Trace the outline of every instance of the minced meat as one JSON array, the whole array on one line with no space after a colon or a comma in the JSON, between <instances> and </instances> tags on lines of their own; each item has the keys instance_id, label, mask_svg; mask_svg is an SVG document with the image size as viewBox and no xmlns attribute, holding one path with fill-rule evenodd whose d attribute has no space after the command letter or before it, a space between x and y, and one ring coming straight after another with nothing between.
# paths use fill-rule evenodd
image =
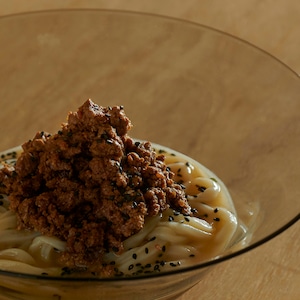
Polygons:
<instances>
[{"instance_id":1,"label":"minced meat","mask_svg":"<svg viewBox=\"0 0 300 300\"><path fill-rule=\"evenodd\" d=\"M149 142L136 142L126 134L132 126L130 120L126 117L122 106L101 107L88 100L77 111L69 113L68 120L56 134L52 135L45 132L38 132L34 138L22 145L23 151L14 168L3 168L0 172L0 178L3 178L2 189L10 196L10 208L17 213L19 229L28 229L38 231L45 235L58 237L66 242L67 247L61 258L64 263L70 267L81 266L101 265L103 254L109 251L122 252L124 240L142 229L146 216L153 216L170 207L185 214L190 214L190 209L184 191L181 186L173 181L174 174L164 165L164 157L156 155Z\"/></svg>"}]
</instances>

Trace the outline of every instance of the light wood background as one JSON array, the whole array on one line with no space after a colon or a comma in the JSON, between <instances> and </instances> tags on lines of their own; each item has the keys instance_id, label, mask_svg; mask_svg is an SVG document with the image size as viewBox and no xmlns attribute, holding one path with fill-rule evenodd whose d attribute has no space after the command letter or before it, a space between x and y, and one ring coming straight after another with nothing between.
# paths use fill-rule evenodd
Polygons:
<instances>
[{"instance_id":1,"label":"light wood background","mask_svg":"<svg viewBox=\"0 0 300 300\"><path fill-rule=\"evenodd\" d=\"M103 8L147 12L175 17L201 23L237 36L257 46L270 53L282 61L300 75L300 2L296 0L200 0L122 0L27 0L0 0L0 15L4 15L23 12L65 8ZM178 300L186 300L211 299L215 300L228 299L237 300L264 299L281 300L285 299L294 300L300 299L300 224L299 222L277 237L264 245L237 258L221 264L208 274L206 279L178 298ZM217 282L213 282L213 278L219 278Z\"/></svg>"}]
</instances>

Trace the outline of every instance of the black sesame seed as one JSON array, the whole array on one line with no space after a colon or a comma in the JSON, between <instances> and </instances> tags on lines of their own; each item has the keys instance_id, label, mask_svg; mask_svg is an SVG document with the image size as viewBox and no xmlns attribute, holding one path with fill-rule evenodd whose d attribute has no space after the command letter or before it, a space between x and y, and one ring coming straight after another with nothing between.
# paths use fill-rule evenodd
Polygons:
<instances>
[{"instance_id":1,"label":"black sesame seed","mask_svg":"<svg viewBox=\"0 0 300 300\"><path fill-rule=\"evenodd\" d=\"M199 212L198 211L196 208L192 208L191 211L191 212L195 214Z\"/></svg>"},{"instance_id":2,"label":"black sesame seed","mask_svg":"<svg viewBox=\"0 0 300 300\"><path fill-rule=\"evenodd\" d=\"M160 264L162 266L163 266L167 263L165 261L161 261Z\"/></svg>"},{"instance_id":3,"label":"black sesame seed","mask_svg":"<svg viewBox=\"0 0 300 300\"><path fill-rule=\"evenodd\" d=\"M215 208L214 211L214 213L217 213L218 212L218 208Z\"/></svg>"},{"instance_id":4,"label":"black sesame seed","mask_svg":"<svg viewBox=\"0 0 300 300\"><path fill-rule=\"evenodd\" d=\"M105 132L101 134L101 138L105 140L109 139L109 137L107 133Z\"/></svg>"},{"instance_id":5,"label":"black sesame seed","mask_svg":"<svg viewBox=\"0 0 300 300\"><path fill-rule=\"evenodd\" d=\"M176 264L172 262L171 261L170 266L175 267L178 265Z\"/></svg>"},{"instance_id":6,"label":"black sesame seed","mask_svg":"<svg viewBox=\"0 0 300 300\"><path fill-rule=\"evenodd\" d=\"M174 217L170 216L169 215L168 220L169 222L174 221Z\"/></svg>"},{"instance_id":7,"label":"black sesame seed","mask_svg":"<svg viewBox=\"0 0 300 300\"><path fill-rule=\"evenodd\" d=\"M173 211L174 216L176 216L180 215L180 212L176 211Z\"/></svg>"},{"instance_id":8,"label":"black sesame seed","mask_svg":"<svg viewBox=\"0 0 300 300\"><path fill-rule=\"evenodd\" d=\"M206 187L197 185L196 186L198 190L198 191L203 192L206 190Z\"/></svg>"},{"instance_id":9,"label":"black sesame seed","mask_svg":"<svg viewBox=\"0 0 300 300\"><path fill-rule=\"evenodd\" d=\"M152 237L149 241L153 241L157 238L155 237L156 236Z\"/></svg>"},{"instance_id":10,"label":"black sesame seed","mask_svg":"<svg viewBox=\"0 0 300 300\"><path fill-rule=\"evenodd\" d=\"M68 275L69 275L73 272L72 271L71 269L67 267L63 267L62 270L61 276Z\"/></svg>"},{"instance_id":11,"label":"black sesame seed","mask_svg":"<svg viewBox=\"0 0 300 300\"><path fill-rule=\"evenodd\" d=\"M154 266L154 270L157 271L161 270L159 269L160 267L158 264Z\"/></svg>"},{"instance_id":12,"label":"black sesame seed","mask_svg":"<svg viewBox=\"0 0 300 300\"><path fill-rule=\"evenodd\" d=\"M166 247L165 244L162 248L162 252L165 252L166 251Z\"/></svg>"},{"instance_id":13,"label":"black sesame seed","mask_svg":"<svg viewBox=\"0 0 300 300\"><path fill-rule=\"evenodd\" d=\"M195 257L195 255L194 254L190 254L189 257Z\"/></svg>"},{"instance_id":14,"label":"black sesame seed","mask_svg":"<svg viewBox=\"0 0 300 300\"><path fill-rule=\"evenodd\" d=\"M149 252L149 250L146 246L145 251L145 253L148 254Z\"/></svg>"},{"instance_id":15,"label":"black sesame seed","mask_svg":"<svg viewBox=\"0 0 300 300\"><path fill-rule=\"evenodd\" d=\"M137 254L135 252L132 256L133 259L137 259Z\"/></svg>"},{"instance_id":16,"label":"black sesame seed","mask_svg":"<svg viewBox=\"0 0 300 300\"><path fill-rule=\"evenodd\" d=\"M121 213L122 217L125 222L129 220L130 218L130 216L129 215L125 213Z\"/></svg>"},{"instance_id":17,"label":"black sesame seed","mask_svg":"<svg viewBox=\"0 0 300 300\"><path fill-rule=\"evenodd\" d=\"M140 144L141 143L137 141L136 143L135 141L135 145L137 148Z\"/></svg>"},{"instance_id":18,"label":"black sesame seed","mask_svg":"<svg viewBox=\"0 0 300 300\"><path fill-rule=\"evenodd\" d=\"M186 217L184 218L187 223L188 221L189 223L190 219Z\"/></svg>"},{"instance_id":19,"label":"black sesame seed","mask_svg":"<svg viewBox=\"0 0 300 300\"><path fill-rule=\"evenodd\" d=\"M137 267L141 266L141 263L137 263L136 265Z\"/></svg>"},{"instance_id":20,"label":"black sesame seed","mask_svg":"<svg viewBox=\"0 0 300 300\"><path fill-rule=\"evenodd\" d=\"M180 183L179 185L180 185L182 189L186 189L186 186L184 184Z\"/></svg>"},{"instance_id":21,"label":"black sesame seed","mask_svg":"<svg viewBox=\"0 0 300 300\"><path fill-rule=\"evenodd\" d=\"M132 263L130 266L129 264L128 270L132 270L134 267L134 265Z\"/></svg>"},{"instance_id":22,"label":"black sesame seed","mask_svg":"<svg viewBox=\"0 0 300 300\"><path fill-rule=\"evenodd\" d=\"M220 222L220 218L216 217L218 218L214 218L213 220L218 222L219 220Z\"/></svg>"},{"instance_id":23,"label":"black sesame seed","mask_svg":"<svg viewBox=\"0 0 300 300\"><path fill-rule=\"evenodd\" d=\"M145 265L145 268L151 268L151 264L149 263Z\"/></svg>"}]
</instances>

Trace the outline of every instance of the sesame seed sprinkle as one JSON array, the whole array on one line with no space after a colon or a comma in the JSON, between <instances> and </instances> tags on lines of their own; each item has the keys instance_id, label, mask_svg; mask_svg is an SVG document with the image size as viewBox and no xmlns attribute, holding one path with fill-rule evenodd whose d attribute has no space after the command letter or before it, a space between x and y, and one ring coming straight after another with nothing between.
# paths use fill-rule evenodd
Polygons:
<instances>
[{"instance_id":1,"label":"sesame seed sprinkle","mask_svg":"<svg viewBox=\"0 0 300 300\"><path fill-rule=\"evenodd\" d=\"M156 271L160 271L160 267L159 269L160 266L158 264L154 266L154 270Z\"/></svg>"}]
</instances>

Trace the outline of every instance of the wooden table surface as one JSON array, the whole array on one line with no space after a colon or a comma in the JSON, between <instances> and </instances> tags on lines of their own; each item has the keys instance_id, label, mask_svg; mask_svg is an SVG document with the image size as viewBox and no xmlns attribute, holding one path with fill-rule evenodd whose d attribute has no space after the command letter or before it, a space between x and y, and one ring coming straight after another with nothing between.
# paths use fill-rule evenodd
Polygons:
<instances>
[{"instance_id":1,"label":"wooden table surface","mask_svg":"<svg viewBox=\"0 0 300 300\"><path fill-rule=\"evenodd\" d=\"M15 0L0 0L0 15L4 15L21 12L63 8L105 8L147 12L170 16L193 21L207 25L235 35L267 51L282 61L300 75L300 2L296 0L279 0L275 1L261 0L250 0L246 1L230 0L217 1L211 0L200 1L196 0L154 0L150 1L130 0L125 1L119 0L104 1L100 0L67 0L63 1L57 0L46 1L34 0L29 1ZM262 246L243 255L236 259L227 261L214 268L208 275L206 279L178 298L178 300L207 299L219 300L224 299L271 299L275 300L288 299L300 299L300 221L280 235ZM217 285L210 279L219 276Z\"/></svg>"}]
</instances>

